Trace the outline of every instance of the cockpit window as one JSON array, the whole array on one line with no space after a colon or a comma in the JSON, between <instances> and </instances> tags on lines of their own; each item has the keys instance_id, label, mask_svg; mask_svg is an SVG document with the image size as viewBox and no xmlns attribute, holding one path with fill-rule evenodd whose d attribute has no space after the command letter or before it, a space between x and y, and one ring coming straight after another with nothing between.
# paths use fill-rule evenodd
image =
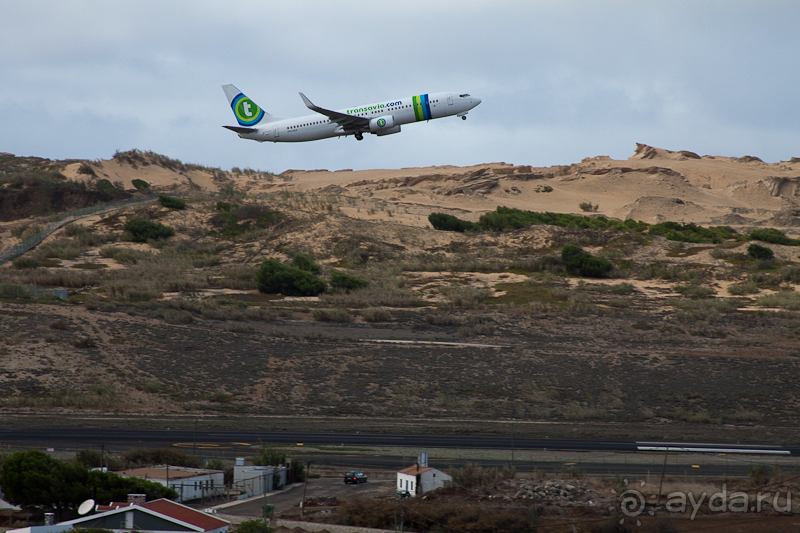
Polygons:
<instances>
[{"instance_id":1,"label":"cockpit window","mask_svg":"<svg viewBox=\"0 0 800 533\"><path fill-rule=\"evenodd\" d=\"M465 98L463 97L468 97L471 95L467 94L461 94L460 97Z\"/></svg>"}]
</instances>

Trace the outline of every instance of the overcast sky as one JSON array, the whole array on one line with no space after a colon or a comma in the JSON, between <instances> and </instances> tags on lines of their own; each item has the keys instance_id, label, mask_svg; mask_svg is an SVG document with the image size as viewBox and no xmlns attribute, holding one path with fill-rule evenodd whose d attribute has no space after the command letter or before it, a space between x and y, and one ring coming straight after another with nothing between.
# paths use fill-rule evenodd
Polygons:
<instances>
[{"instance_id":1,"label":"overcast sky","mask_svg":"<svg viewBox=\"0 0 800 533\"><path fill-rule=\"evenodd\" d=\"M644 1L500 0L412 0L148 1L12 0L0 3L0 151L51 158L109 159L116 150L149 150L188 162L229 169L235 166L279 172L288 169L394 168L452 164L461 166L500 161L538 166L573 163L599 154L623 160L633 154L636 141L672 150L731 156L754 155L770 163L800 156L800 4L797 0ZM297 92L302 91L319 106L335 109L438 91L468 92L484 100L463 122L455 117L404 126L400 134L356 142L353 137L302 143L260 143L244 140L220 126L236 123L220 86L231 82L272 115L287 117L308 114Z\"/></svg>"}]
</instances>

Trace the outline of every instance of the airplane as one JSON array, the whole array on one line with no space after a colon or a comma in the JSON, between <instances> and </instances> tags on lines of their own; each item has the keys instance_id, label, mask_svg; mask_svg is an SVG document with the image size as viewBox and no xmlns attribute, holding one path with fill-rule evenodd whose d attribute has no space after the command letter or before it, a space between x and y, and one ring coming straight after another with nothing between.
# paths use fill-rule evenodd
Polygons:
<instances>
[{"instance_id":1,"label":"airplane","mask_svg":"<svg viewBox=\"0 0 800 533\"><path fill-rule=\"evenodd\" d=\"M316 106L301 92L299 93L306 106L317 114L294 118L279 118L267 113L233 85L222 86L239 126L222 126L237 133L240 138L264 142L300 142L352 135L359 141L363 140L363 133L371 133L380 136L399 133L402 125L455 115L465 120L468 112L481 103L480 99L465 93L443 93L426 94L354 107L338 111L330 110Z\"/></svg>"}]
</instances>

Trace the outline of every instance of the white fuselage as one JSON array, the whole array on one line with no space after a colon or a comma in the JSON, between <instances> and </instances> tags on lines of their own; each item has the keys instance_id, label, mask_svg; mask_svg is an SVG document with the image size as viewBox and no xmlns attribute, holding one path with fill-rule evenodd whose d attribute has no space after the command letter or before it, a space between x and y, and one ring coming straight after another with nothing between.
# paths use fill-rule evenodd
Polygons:
<instances>
[{"instance_id":1,"label":"white fuselage","mask_svg":"<svg viewBox=\"0 0 800 533\"><path fill-rule=\"evenodd\" d=\"M404 98L345 109L337 112L374 121L375 130L365 127L356 128L343 126L324 115L318 113L290 119L276 119L258 124L256 132L246 133L239 133L239 137L264 142L302 142L334 137L365 133L374 133L378 135L385 135L399 132L400 125L450 116L463 116L482 101L478 98L465 94L443 92ZM394 127L380 128L381 124L391 125L393 120ZM378 124L381 118L387 119L384 123Z\"/></svg>"}]
</instances>

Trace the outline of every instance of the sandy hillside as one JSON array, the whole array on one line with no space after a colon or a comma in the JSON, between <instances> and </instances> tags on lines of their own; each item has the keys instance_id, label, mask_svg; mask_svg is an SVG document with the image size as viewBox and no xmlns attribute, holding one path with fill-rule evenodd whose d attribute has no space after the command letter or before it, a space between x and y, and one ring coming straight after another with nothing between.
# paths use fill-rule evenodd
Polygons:
<instances>
[{"instance_id":1,"label":"sandy hillside","mask_svg":"<svg viewBox=\"0 0 800 533\"><path fill-rule=\"evenodd\" d=\"M795 227L800 224L800 158L768 165L755 157L700 156L689 151L671 151L640 144L628 160L614 160L604 156L592 157L571 165L548 167L515 166L503 163L492 163L466 167L450 166L357 171L289 170L277 176L247 172L224 172L187 165L160 165L158 161L116 159L95 163L97 178L78 173L80 162L67 166L63 174L72 179L87 180L105 178L131 189L133 179L144 179L157 190L189 189L215 191L228 185L253 193L278 193L284 191L324 197L350 198L350 205L342 210L349 216L368 219L391 219L405 224L425 226L431 210L446 210L475 221L481 213L503 206L532 210L581 214L580 203L595 205L597 214L622 219L631 218L651 223L667 220L711 225Z\"/></svg>"}]
</instances>

